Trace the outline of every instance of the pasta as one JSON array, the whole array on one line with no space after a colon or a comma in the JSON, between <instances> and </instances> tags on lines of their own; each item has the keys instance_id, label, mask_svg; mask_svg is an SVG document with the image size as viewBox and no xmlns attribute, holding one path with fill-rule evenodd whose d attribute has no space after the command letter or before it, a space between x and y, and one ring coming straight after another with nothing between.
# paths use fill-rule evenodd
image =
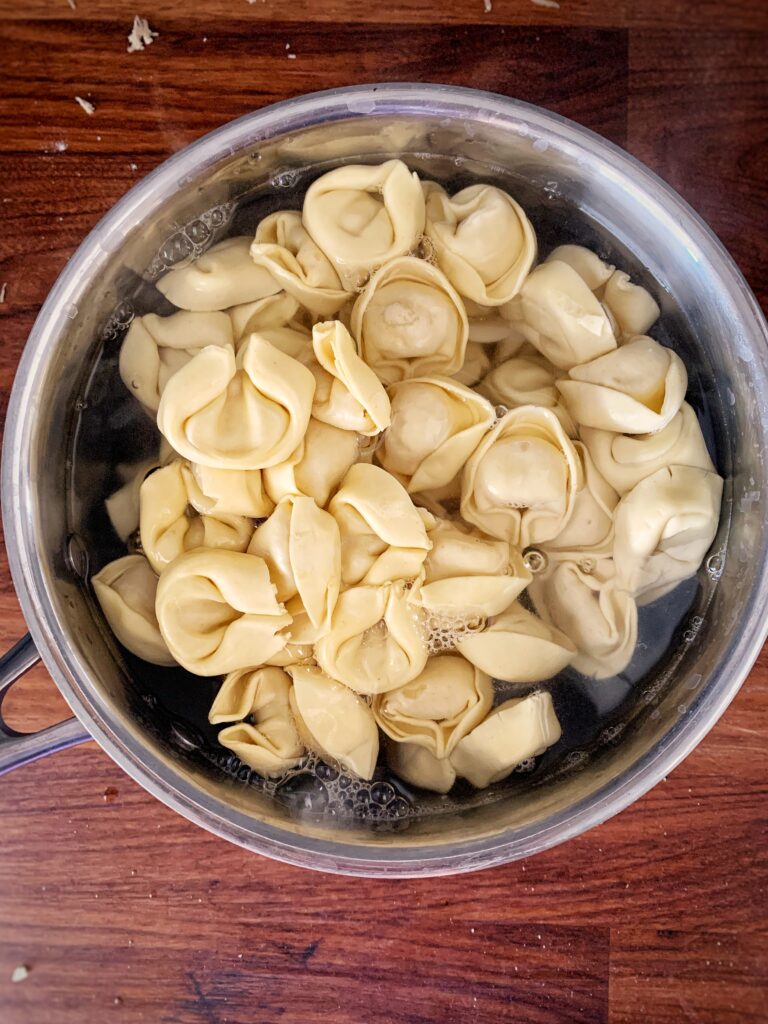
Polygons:
<instances>
[{"instance_id":1,"label":"pasta","mask_svg":"<svg viewBox=\"0 0 768 1024\"><path fill-rule=\"evenodd\" d=\"M390 388L392 418L390 427L377 454L381 465L400 480L410 493L446 486L457 475L484 435L490 430L495 418L491 404L471 390L447 378L425 377L407 380Z\"/></svg>"},{"instance_id":2,"label":"pasta","mask_svg":"<svg viewBox=\"0 0 768 1024\"><path fill-rule=\"evenodd\" d=\"M372 270L393 258L407 253L414 248L424 228L425 204L418 177L410 172L402 161L390 160L378 166L348 165L329 172L315 181L308 190L303 207L303 223L310 236L334 266L345 288L354 289L364 281Z\"/></svg>"},{"instance_id":3,"label":"pasta","mask_svg":"<svg viewBox=\"0 0 768 1024\"><path fill-rule=\"evenodd\" d=\"M95 593L109 626L119 641L131 652L151 663L166 666L175 664L175 660L169 651L161 635L155 613L155 599L158 580L147 560L141 555L136 554L123 557L111 562L93 576L92 581Z\"/></svg>"},{"instance_id":4,"label":"pasta","mask_svg":"<svg viewBox=\"0 0 768 1024\"><path fill-rule=\"evenodd\" d=\"M460 297L442 272L423 260L412 257L401 257L385 264L373 275L354 305L351 316L351 329L360 342L362 357L386 383L431 373L453 374L463 366L468 338L467 315Z\"/></svg>"},{"instance_id":5,"label":"pasta","mask_svg":"<svg viewBox=\"0 0 768 1024\"><path fill-rule=\"evenodd\" d=\"M223 770L250 784L253 773L274 781L266 792L303 797L308 772L329 813L393 820L407 813L408 786L447 795L458 780L483 789L542 754L561 740L556 704L575 673L600 681L628 673L593 699L601 707L644 670L632 657L649 637L641 609L696 573L717 533L723 487L687 393L687 370L680 356L647 334L661 313L654 295L583 245L560 245L538 264L536 234L523 208L499 187L476 181L452 195L394 158L379 165L347 164L322 175L309 187L301 209L277 210L156 281L163 317L151 311L152 279L136 293L137 312L119 349L119 377L159 431L147 439L147 418L119 450L136 451L117 467L105 514L129 553L103 567L92 579L94 594L118 642L147 662L221 682L207 717L217 732ZM580 725L543 763L544 769L583 739ZM234 222L245 226L254 206L244 203ZM348 774L374 784L352 786Z\"/></svg>"}]
</instances>

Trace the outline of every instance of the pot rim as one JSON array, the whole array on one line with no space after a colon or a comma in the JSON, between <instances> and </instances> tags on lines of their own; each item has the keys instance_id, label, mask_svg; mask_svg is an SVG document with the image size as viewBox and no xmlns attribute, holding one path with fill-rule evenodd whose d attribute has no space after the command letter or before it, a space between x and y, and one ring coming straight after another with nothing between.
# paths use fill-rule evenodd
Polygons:
<instances>
[{"instance_id":1,"label":"pot rim","mask_svg":"<svg viewBox=\"0 0 768 1024\"><path fill-rule=\"evenodd\" d=\"M673 189L624 150L574 122L536 106L489 92L437 84L400 83L357 86L311 93L256 110L209 133L168 159L122 197L91 231L65 266L40 310L20 360L8 408L2 458L2 511L11 573L27 624L44 662L70 707L102 748L140 785L190 821L250 850L293 865L360 876L421 877L465 872L532 855L573 837L613 816L650 790L692 751L725 711L751 669L768 632L768 556L764 539L760 569L753 583L742 633L733 639L696 706L672 726L661 742L619 777L562 812L543 821L483 839L398 848L338 841L320 840L266 824L199 790L187 777L171 774L154 752L142 749L139 733L110 715L109 707L90 687L86 667L66 640L35 553L34 480L28 471L30 443L39 402L37 386L68 312L138 221L151 217L187 177L266 138L330 120L366 114L432 114L503 123L521 133L555 137L560 147L585 153L604 174L620 178L665 220L674 236L710 261L764 364L768 350L768 327L756 300L731 257L707 225Z\"/></svg>"}]
</instances>

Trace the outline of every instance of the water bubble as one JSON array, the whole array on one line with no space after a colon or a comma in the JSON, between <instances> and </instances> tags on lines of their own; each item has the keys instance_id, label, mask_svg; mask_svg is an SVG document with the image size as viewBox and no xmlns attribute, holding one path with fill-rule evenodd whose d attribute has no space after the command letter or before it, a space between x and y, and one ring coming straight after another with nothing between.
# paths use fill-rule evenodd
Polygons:
<instances>
[{"instance_id":1,"label":"water bubble","mask_svg":"<svg viewBox=\"0 0 768 1024\"><path fill-rule=\"evenodd\" d=\"M370 797L373 802L381 806L387 806L396 796L395 790L390 784L380 782L374 784L371 788L370 793Z\"/></svg>"},{"instance_id":2,"label":"water bubble","mask_svg":"<svg viewBox=\"0 0 768 1024\"><path fill-rule=\"evenodd\" d=\"M203 215L203 217L212 228L220 227L226 222L228 215L228 208L226 206L213 208Z\"/></svg>"},{"instance_id":3,"label":"water bubble","mask_svg":"<svg viewBox=\"0 0 768 1024\"><path fill-rule=\"evenodd\" d=\"M270 180L270 184L275 188L286 189L295 187L301 176L301 172L296 169L287 169L276 172Z\"/></svg>"},{"instance_id":4,"label":"water bubble","mask_svg":"<svg viewBox=\"0 0 768 1024\"><path fill-rule=\"evenodd\" d=\"M509 408L503 404L495 405L494 411L495 415L498 420L503 419L504 416L509 412Z\"/></svg>"},{"instance_id":5,"label":"water bubble","mask_svg":"<svg viewBox=\"0 0 768 1024\"><path fill-rule=\"evenodd\" d=\"M193 245L189 238L181 232L177 232L167 240L160 250L160 256L165 262L171 266L189 257L193 254Z\"/></svg>"},{"instance_id":6,"label":"water bubble","mask_svg":"<svg viewBox=\"0 0 768 1024\"><path fill-rule=\"evenodd\" d=\"M683 641L686 643L691 643L695 640L696 636L696 632L690 629L683 632Z\"/></svg>"},{"instance_id":7,"label":"water bubble","mask_svg":"<svg viewBox=\"0 0 768 1024\"><path fill-rule=\"evenodd\" d=\"M548 558L545 553L534 548L526 550L523 556L523 562L526 569L534 575L544 572L548 567Z\"/></svg>"},{"instance_id":8,"label":"water bubble","mask_svg":"<svg viewBox=\"0 0 768 1024\"><path fill-rule=\"evenodd\" d=\"M195 729L186 723L175 721L170 724L170 738L172 743L183 750L190 751L200 749L204 744L204 740L201 734Z\"/></svg>"},{"instance_id":9,"label":"water bubble","mask_svg":"<svg viewBox=\"0 0 768 1024\"><path fill-rule=\"evenodd\" d=\"M706 570L712 579L716 581L720 579L724 568L722 555L717 553L712 555L706 560L705 565Z\"/></svg>"},{"instance_id":10,"label":"water bubble","mask_svg":"<svg viewBox=\"0 0 768 1024\"><path fill-rule=\"evenodd\" d=\"M584 574L589 575L593 574L596 569L596 559L589 557L581 560L578 564L579 568Z\"/></svg>"},{"instance_id":11,"label":"water bubble","mask_svg":"<svg viewBox=\"0 0 768 1024\"><path fill-rule=\"evenodd\" d=\"M211 232L207 224L202 219L194 220L184 228L184 233L195 245L199 245L206 241Z\"/></svg>"},{"instance_id":12,"label":"water bubble","mask_svg":"<svg viewBox=\"0 0 768 1024\"><path fill-rule=\"evenodd\" d=\"M409 814L410 808L409 804L401 797L399 797L393 802L389 808L389 810L396 818L404 818Z\"/></svg>"},{"instance_id":13,"label":"water bubble","mask_svg":"<svg viewBox=\"0 0 768 1024\"><path fill-rule=\"evenodd\" d=\"M65 547L64 557L67 565L74 575L83 580L87 579L89 568L89 552L82 538L78 534L74 533L69 535Z\"/></svg>"},{"instance_id":14,"label":"water bubble","mask_svg":"<svg viewBox=\"0 0 768 1024\"><path fill-rule=\"evenodd\" d=\"M318 777L324 781L331 782L337 779L339 775L339 772L331 766L324 763L319 763L315 771Z\"/></svg>"},{"instance_id":15,"label":"water bubble","mask_svg":"<svg viewBox=\"0 0 768 1024\"><path fill-rule=\"evenodd\" d=\"M66 306L64 311L67 318L71 319L75 319L77 316L79 311L77 305L73 303L71 303Z\"/></svg>"},{"instance_id":16,"label":"water bubble","mask_svg":"<svg viewBox=\"0 0 768 1024\"><path fill-rule=\"evenodd\" d=\"M288 778L277 787L277 792L281 799L288 803L291 809L315 812L321 812L326 809L329 801L329 794L323 783L314 775L307 772L301 772Z\"/></svg>"},{"instance_id":17,"label":"water bubble","mask_svg":"<svg viewBox=\"0 0 768 1024\"><path fill-rule=\"evenodd\" d=\"M356 792L354 799L357 804L367 804L370 798L369 793L366 789L361 789Z\"/></svg>"}]
</instances>

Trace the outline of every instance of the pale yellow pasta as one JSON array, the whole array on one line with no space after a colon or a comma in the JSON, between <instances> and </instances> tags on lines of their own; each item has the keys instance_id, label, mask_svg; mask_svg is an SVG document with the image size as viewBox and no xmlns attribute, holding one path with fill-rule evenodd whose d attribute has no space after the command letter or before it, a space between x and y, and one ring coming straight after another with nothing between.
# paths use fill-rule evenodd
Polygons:
<instances>
[{"instance_id":1,"label":"pale yellow pasta","mask_svg":"<svg viewBox=\"0 0 768 1024\"><path fill-rule=\"evenodd\" d=\"M363 694L383 693L409 682L420 674L427 662L428 652L422 630L422 615L408 603L408 592L404 583L400 581L379 586L363 586L351 588L341 593L334 609L330 631L315 646L315 655L320 666L326 674Z\"/></svg>"},{"instance_id":2,"label":"pale yellow pasta","mask_svg":"<svg viewBox=\"0 0 768 1024\"><path fill-rule=\"evenodd\" d=\"M552 410L534 406L523 406L509 411L482 440L466 464L462 480L461 513L464 519L489 534L523 548L552 539L564 529L572 513L577 492L582 485L582 468L577 452Z\"/></svg>"},{"instance_id":3,"label":"pale yellow pasta","mask_svg":"<svg viewBox=\"0 0 768 1024\"><path fill-rule=\"evenodd\" d=\"M290 700L300 733L307 745L325 759L334 762L364 779L371 779L377 761L379 746L378 732L372 709L358 695L338 680L330 678L317 668L296 665L289 669L294 682Z\"/></svg>"},{"instance_id":4,"label":"pale yellow pasta","mask_svg":"<svg viewBox=\"0 0 768 1024\"><path fill-rule=\"evenodd\" d=\"M333 264L344 287L353 290L376 268L392 258L406 254L415 247L424 228L425 218L424 200L418 177L400 160L390 160L377 166L357 165L352 164L335 169L318 178L309 188L303 206L303 223L310 236Z\"/></svg>"},{"instance_id":5,"label":"pale yellow pasta","mask_svg":"<svg viewBox=\"0 0 768 1024\"><path fill-rule=\"evenodd\" d=\"M556 675L572 661L577 651L571 641L559 630L546 624L516 602L500 615L494 618L484 630L459 639L455 647L471 663L492 677L509 682L532 683L548 679Z\"/></svg>"},{"instance_id":6,"label":"pale yellow pasta","mask_svg":"<svg viewBox=\"0 0 768 1024\"><path fill-rule=\"evenodd\" d=\"M209 712L209 721L215 725L234 722L219 732L218 741L236 754L241 761L266 777L280 776L299 763L305 752L290 706L291 678L281 669L274 666L231 672L225 679Z\"/></svg>"},{"instance_id":7,"label":"pale yellow pasta","mask_svg":"<svg viewBox=\"0 0 768 1024\"><path fill-rule=\"evenodd\" d=\"M164 666L173 665L175 661L161 635L155 612L155 601L158 579L144 556L136 554L120 558L108 564L92 577L92 582L95 593L109 626L117 638L129 651L148 662Z\"/></svg>"},{"instance_id":8,"label":"pale yellow pasta","mask_svg":"<svg viewBox=\"0 0 768 1024\"><path fill-rule=\"evenodd\" d=\"M274 507L274 503L266 492L262 470L223 469L191 463L190 468L193 478L202 497L202 503L198 511L215 515L222 514L261 518L270 514Z\"/></svg>"},{"instance_id":9,"label":"pale yellow pasta","mask_svg":"<svg viewBox=\"0 0 768 1024\"><path fill-rule=\"evenodd\" d=\"M304 307L320 317L336 314L349 298L350 292L344 289L332 263L312 239L303 225L301 212L296 211L279 211L270 215L259 223L250 253L254 263L266 269L278 283Z\"/></svg>"},{"instance_id":10,"label":"pale yellow pasta","mask_svg":"<svg viewBox=\"0 0 768 1024\"><path fill-rule=\"evenodd\" d=\"M557 372L549 362L537 353L526 353L511 358L498 365L484 377L477 390L495 404L510 409L525 405L534 405L550 409L554 412L569 437L576 437L576 429L572 419L560 400L555 384Z\"/></svg>"},{"instance_id":11,"label":"pale yellow pasta","mask_svg":"<svg viewBox=\"0 0 768 1024\"><path fill-rule=\"evenodd\" d=\"M472 185L450 197L438 186L429 182L426 191L426 232L433 246L438 265L461 295L485 306L497 306L506 303L516 295L536 256L536 237L524 210L506 192L489 185Z\"/></svg>"},{"instance_id":12,"label":"pale yellow pasta","mask_svg":"<svg viewBox=\"0 0 768 1024\"><path fill-rule=\"evenodd\" d=\"M425 746L438 759L447 757L462 737L480 723L490 710L493 702L493 686L490 678L456 653L430 658L421 674L407 684L374 697L372 708L378 725L392 740Z\"/></svg>"},{"instance_id":13,"label":"pale yellow pasta","mask_svg":"<svg viewBox=\"0 0 768 1024\"><path fill-rule=\"evenodd\" d=\"M387 764L393 772L406 782L422 788L445 794L451 789L456 779L456 772L448 758L438 758L427 748L418 744L388 740L386 747Z\"/></svg>"},{"instance_id":14,"label":"pale yellow pasta","mask_svg":"<svg viewBox=\"0 0 768 1024\"><path fill-rule=\"evenodd\" d=\"M424 518L400 483L382 468L361 463L352 466L327 508L338 524L342 542L342 581L345 586L360 584L376 584L399 579L412 579L418 575L430 546Z\"/></svg>"},{"instance_id":15,"label":"pale yellow pasta","mask_svg":"<svg viewBox=\"0 0 768 1024\"><path fill-rule=\"evenodd\" d=\"M231 322L234 339L237 343L252 333L259 333L266 330L288 326L300 315L300 304L293 296L281 291L273 295L247 303L233 306L226 310Z\"/></svg>"},{"instance_id":16,"label":"pale yellow pasta","mask_svg":"<svg viewBox=\"0 0 768 1024\"><path fill-rule=\"evenodd\" d=\"M309 420L314 392L314 379L309 369L254 333L235 357L231 349L208 347L171 378L162 396L158 413L158 426L175 450L190 461L215 468L253 470L275 465L290 456L304 436Z\"/></svg>"},{"instance_id":17,"label":"pale yellow pasta","mask_svg":"<svg viewBox=\"0 0 768 1024\"><path fill-rule=\"evenodd\" d=\"M478 726L458 744L451 756L451 762L458 775L466 779L477 788L484 788L504 778L520 763L541 754L561 738L561 728L554 710L551 695L545 692L536 692L526 697L509 700L498 707Z\"/></svg>"},{"instance_id":18,"label":"pale yellow pasta","mask_svg":"<svg viewBox=\"0 0 768 1024\"><path fill-rule=\"evenodd\" d=\"M286 637L279 632L291 624L291 617L277 600L266 563L255 555L230 551L199 548L179 556L164 572L157 587L156 612L161 634L172 656L190 672L203 676L214 676L263 664L285 647Z\"/></svg>"},{"instance_id":19,"label":"pale yellow pasta","mask_svg":"<svg viewBox=\"0 0 768 1024\"><path fill-rule=\"evenodd\" d=\"M613 516L619 497L595 466L586 447L582 442L574 441L574 447L579 455L583 471L583 486L577 491L572 512L568 522L555 538L540 546L551 561L594 559L600 557L611 557L613 550Z\"/></svg>"},{"instance_id":20,"label":"pale yellow pasta","mask_svg":"<svg viewBox=\"0 0 768 1024\"><path fill-rule=\"evenodd\" d=\"M250 255L251 238L239 235L220 242L197 260L185 266L170 270L157 281L156 287L172 303L181 309L193 311L220 311L236 305L253 302L280 292L281 286L267 270L255 264Z\"/></svg>"},{"instance_id":21,"label":"pale yellow pasta","mask_svg":"<svg viewBox=\"0 0 768 1024\"><path fill-rule=\"evenodd\" d=\"M652 433L663 429L680 410L687 389L687 371L677 353L648 337L638 337L617 350L588 363L571 368L569 378L558 380L556 384L573 419L581 426L632 434Z\"/></svg>"},{"instance_id":22,"label":"pale yellow pasta","mask_svg":"<svg viewBox=\"0 0 768 1024\"><path fill-rule=\"evenodd\" d=\"M388 262L374 274L356 301L351 314L351 331L359 341L362 356L382 380L388 383L432 373L451 375L463 366L468 336L468 321L461 298L441 270L422 260L407 255Z\"/></svg>"},{"instance_id":23,"label":"pale yellow pasta","mask_svg":"<svg viewBox=\"0 0 768 1024\"><path fill-rule=\"evenodd\" d=\"M338 320L318 324L313 328L312 345L319 369L312 368L317 383L311 412L315 418L341 429L351 430L367 436L375 435L390 425L390 400L374 372L359 356L353 339L344 325Z\"/></svg>"},{"instance_id":24,"label":"pale yellow pasta","mask_svg":"<svg viewBox=\"0 0 768 1024\"><path fill-rule=\"evenodd\" d=\"M471 387L476 384L485 377L491 368L491 358L489 354L489 346L483 344L470 341L467 345L463 364L460 370L453 374L453 379L466 386Z\"/></svg>"},{"instance_id":25,"label":"pale yellow pasta","mask_svg":"<svg viewBox=\"0 0 768 1024\"><path fill-rule=\"evenodd\" d=\"M311 417L304 438L298 447L287 460L262 471L264 486L271 500L276 503L288 495L302 495L313 498L319 507L325 507L329 499L360 454L360 437L356 432L335 427Z\"/></svg>"},{"instance_id":26,"label":"pale yellow pasta","mask_svg":"<svg viewBox=\"0 0 768 1024\"><path fill-rule=\"evenodd\" d=\"M389 392L392 412L391 424L377 453L381 465L400 480L410 493L443 487L456 477L485 434L490 430L495 418L494 409L488 401L470 389L450 379L437 376L417 378L392 385Z\"/></svg>"}]
</instances>

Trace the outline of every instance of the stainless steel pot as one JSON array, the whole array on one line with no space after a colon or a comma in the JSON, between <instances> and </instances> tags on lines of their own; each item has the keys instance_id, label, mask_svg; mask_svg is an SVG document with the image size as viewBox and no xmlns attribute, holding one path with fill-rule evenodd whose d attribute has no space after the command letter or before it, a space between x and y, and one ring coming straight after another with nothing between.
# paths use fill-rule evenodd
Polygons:
<instances>
[{"instance_id":1,"label":"stainless steel pot","mask_svg":"<svg viewBox=\"0 0 768 1024\"><path fill-rule=\"evenodd\" d=\"M533 854L603 821L645 793L693 749L724 711L746 676L766 636L768 539L763 510L768 432L768 329L755 300L729 255L699 218L670 188L627 154L581 127L535 107L472 90L426 85L379 85L320 93L272 106L229 124L177 154L130 191L89 235L62 273L36 321L20 363L8 411L2 465L3 515L10 566L30 632L2 661L0 693L40 655L77 718L30 737L4 729L0 738L0 771L92 736L137 782L190 820L251 850L307 867L357 874L410 876L466 871ZM250 225L254 214L283 205L321 171L351 158L377 160L399 154L425 175L457 183L480 176L508 187L531 213L545 247L549 241L585 240L652 285L664 308L662 337L683 353L727 490L720 533L695 585L690 586L684 618L668 630L665 656L602 690L599 684L569 683L607 714L594 716L595 728L530 777L462 801L440 797L393 829L352 821L342 826L233 777L200 732L172 704L198 699L188 681L172 680L157 697L141 663L126 658L106 629L87 585L88 572L119 553L100 510L126 437L138 450L147 438L118 383L114 363L122 320L158 298L148 278L215 238Z\"/></svg>"}]
</instances>

